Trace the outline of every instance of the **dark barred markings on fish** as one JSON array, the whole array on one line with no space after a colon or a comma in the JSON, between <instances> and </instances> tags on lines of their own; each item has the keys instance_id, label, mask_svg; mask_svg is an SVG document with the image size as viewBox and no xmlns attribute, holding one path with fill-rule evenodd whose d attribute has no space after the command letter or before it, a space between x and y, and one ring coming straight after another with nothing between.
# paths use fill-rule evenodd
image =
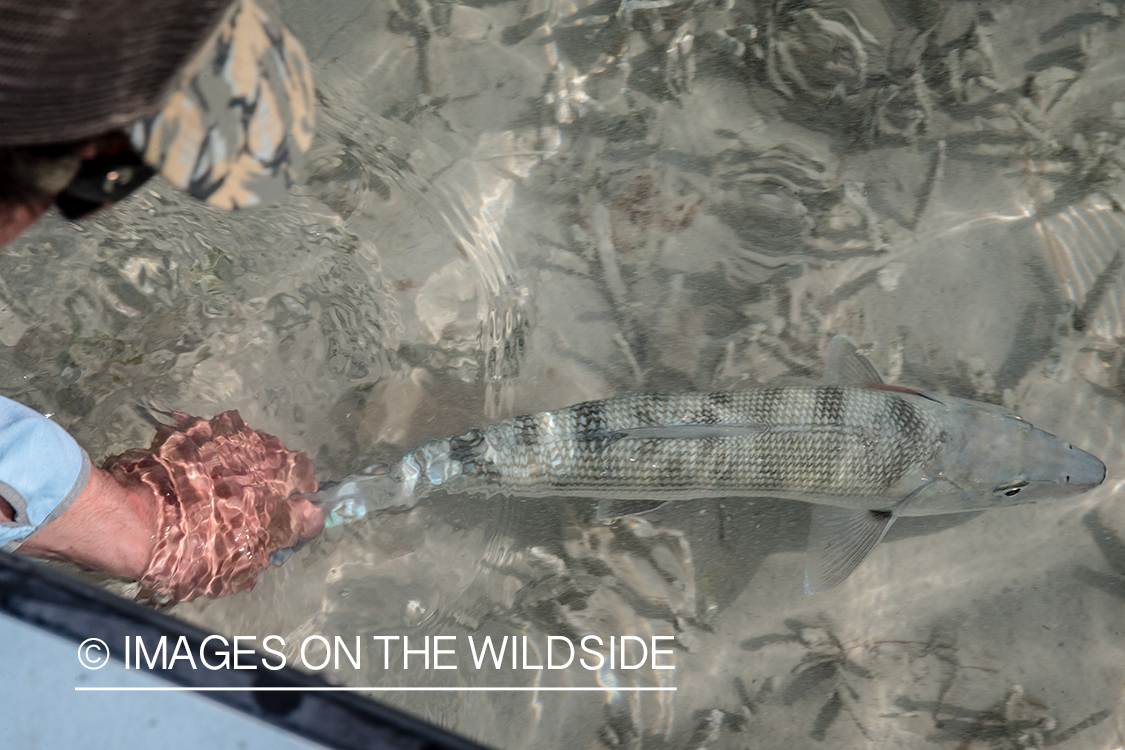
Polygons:
<instances>
[{"instance_id":1,"label":"dark barred markings on fish","mask_svg":"<svg viewBox=\"0 0 1125 750\"><path fill-rule=\"evenodd\" d=\"M505 420L455 437L436 440L409 452L397 465L378 467L317 493L329 512L326 527L353 521L374 510L413 505L431 489L520 496L566 495L600 498L599 519L622 514L616 501L657 505L667 500L766 496L813 504L804 589L810 593L824 592L844 581L875 547L897 517L975 511L1072 497L1102 484L1107 471L1100 460L1011 413L986 404L884 384L877 370L842 336L829 342L824 386L761 387L732 393L623 396Z\"/></svg>"},{"instance_id":2,"label":"dark barred markings on fish","mask_svg":"<svg viewBox=\"0 0 1125 750\"><path fill-rule=\"evenodd\" d=\"M510 419L452 438L436 440L409 453L403 462L403 476L415 478L408 491L418 493L433 485L452 491L596 496L663 496L776 495L779 491L838 497L884 497L911 469L919 469L932 459L942 437L939 423L898 393L854 387L810 386L782 388L760 388L737 393L623 396Z\"/></svg>"}]
</instances>

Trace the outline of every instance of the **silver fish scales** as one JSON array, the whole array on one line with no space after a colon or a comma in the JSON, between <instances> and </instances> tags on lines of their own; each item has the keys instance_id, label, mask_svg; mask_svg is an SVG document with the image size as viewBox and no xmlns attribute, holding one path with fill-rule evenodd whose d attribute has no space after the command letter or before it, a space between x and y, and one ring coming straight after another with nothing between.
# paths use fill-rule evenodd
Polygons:
<instances>
[{"instance_id":1,"label":"silver fish scales","mask_svg":"<svg viewBox=\"0 0 1125 750\"><path fill-rule=\"evenodd\" d=\"M724 497L775 497L813 504L804 589L817 594L840 584L868 556L897 517L981 510L1067 498L1099 486L1107 473L1102 461L1011 413L986 404L884 384L877 370L839 335L829 345L824 385L759 388L729 393L623 396L510 419L454 437L434 440L406 454L400 462L346 480L318 495L330 511L326 526L349 522L374 510L413 504L435 487L456 493L501 493L524 497L559 495L603 498L599 516L613 516L615 499L663 501Z\"/></svg>"},{"instance_id":2,"label":"silver fish scales","mask_svg":"<svg viewBox=\"0 0 1125 750\"><path fill-rule=\"evenodd\" d=\"M726 495L769 496L809 495L837 499L854 498L861 507L876 507L909 471L923 467L940 445L941 425L897 392L838 386L760 388L734 393L623 396L505 420L454 438L436 440L406 455L399 470L408 492L417 493L432 485L452 491L504 492L521 495L566 494L593 497L700 498Z\"/></svg>"}]
</instances>

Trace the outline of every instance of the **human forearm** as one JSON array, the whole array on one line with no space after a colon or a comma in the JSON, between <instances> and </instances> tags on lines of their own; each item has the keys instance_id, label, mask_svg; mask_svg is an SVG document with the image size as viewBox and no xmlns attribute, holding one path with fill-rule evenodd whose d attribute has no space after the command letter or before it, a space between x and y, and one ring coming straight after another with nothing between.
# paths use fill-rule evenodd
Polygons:
<instances>
[{"instance_id":1,"label":"human forearm","mask_svg":"<svg viewBox=\"0 0 1125 750\"><path fill-rule=\"evenodd\" d=\"M301 494L317 489L312 466L302 452L289 452L278 439L247 427L234 411L207 421L175 413L176 424L161 427L151 448L131 451L112 460L105 470L91 468L84 452L56 425L22 406L7 402L12 418L0 434L0 489L11 496L10 518L3 518L5 506L0 502L0 532L6 532L21 553L67 561L97 572L138 580L150 595L178 601L250 590L274 551L316 536L322 530L323 513Z\"/></svg>"},{"instance_id":2,"label":"human forearm","mask_svg":"<svg viewBox=\"0 0 1125 750\"><path fill-rule=\"evenodd\" d=\"M124 486L106 471L94 468L88 482L70 508L57 519L26 540L19 548L20 552L44 558L68 561L105 574L133 579L140 578L147 568L151 559L157 531L157 517L155 499L151 490L143 485Z\"/></svg>"}]
</instances>

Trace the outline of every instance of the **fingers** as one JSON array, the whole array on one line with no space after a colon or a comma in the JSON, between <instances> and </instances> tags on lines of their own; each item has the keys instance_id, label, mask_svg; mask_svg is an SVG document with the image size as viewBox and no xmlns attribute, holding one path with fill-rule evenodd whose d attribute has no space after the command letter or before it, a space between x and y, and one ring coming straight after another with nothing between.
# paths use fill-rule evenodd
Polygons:
<instances>
[{"instance_id":1,"label":"fingers","mask_svg":"<svg viewBox=\"0 0 1125 750\"><path fill-rule=\"evenodd\" d=\"M269 566L271 554L317 536L324 526L324 513L300 493L314 492L317 486L312 466L303 452L288 451L279 439L246 426L236 412L226 412L208 421L176 413L176 424L159 431L150 449L130 452L112 460L112 471L122 479L151 486L158 518L154 549L141 581L143 589L172 601L187 601L199 596L215 597L252 589L260 572Z\"/></svg>"}]
</instances>

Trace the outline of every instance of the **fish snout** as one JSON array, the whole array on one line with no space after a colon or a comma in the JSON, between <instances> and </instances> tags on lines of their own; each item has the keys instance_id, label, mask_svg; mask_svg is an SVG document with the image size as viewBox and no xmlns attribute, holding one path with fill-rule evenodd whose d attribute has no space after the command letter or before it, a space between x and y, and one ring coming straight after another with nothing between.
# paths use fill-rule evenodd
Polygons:
<instances>
[{"instance_id":1,"label":"fish snout","mask_svg":"<svg viewBox=\"0 0 1125 750\"><path fill-rule=\"evenodd\" d=\"M1078 492L1090 490L1102 484L1106 478L1107 472L1105 464L1097 457L1067 443L1066 448L1066 459L1060 472L1060 483L1071 487Z\"/></svg>"}]
</instances>

